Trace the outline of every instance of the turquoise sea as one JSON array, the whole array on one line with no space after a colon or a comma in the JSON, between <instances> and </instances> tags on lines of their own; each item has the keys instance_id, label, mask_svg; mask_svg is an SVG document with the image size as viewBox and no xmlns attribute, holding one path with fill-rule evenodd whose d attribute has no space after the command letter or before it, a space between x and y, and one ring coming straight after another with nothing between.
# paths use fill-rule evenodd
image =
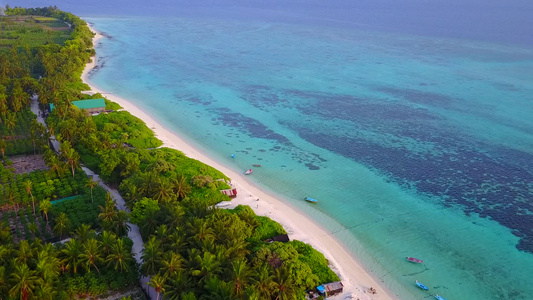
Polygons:
<instances>
[{"instance_id":1,"label":"turquoise sea","mask_svg":"<svg viewBox=\"0 0 533 300\"><path fill-rule=\"evenodd\" d=\"M91 75L90 81L101 89L128 99L157 118L168 128L184 136L194 145L237 171L243 171L255 164L262 164L249 179L264 188L277 194L312 217L346 245L368 270L400 299L422 299L436 293L448 299L531 299L533 287L533 51L530 47L457 39L372 31L350 26L316 26L302 22L285 22L278 20L213 17L122 17L115 18L95 17L85 18L108 36L97 47L99 69ZM406 263L406 255L424 259L422 266ZM430 293L416 289L415 279L429 285ZM306 195L320 200L318 206L309 205L302 200Z\"/></svg>"}]
</instances>

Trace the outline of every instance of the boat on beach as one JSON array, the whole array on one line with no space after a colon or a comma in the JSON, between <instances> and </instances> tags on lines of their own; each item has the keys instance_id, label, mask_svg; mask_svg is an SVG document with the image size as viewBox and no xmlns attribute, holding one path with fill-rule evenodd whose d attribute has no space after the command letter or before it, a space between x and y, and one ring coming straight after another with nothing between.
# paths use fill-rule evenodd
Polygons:
<instances>
[{"instance_id":1,"label":"boat on beach","mask_svg":"<svg viewBox=\"0 0 533 300\"><path fill-rule=\"evenodd\" d=\"M411 257L406 257L406 260L410 262L417 263L423 263L423 261L419 259Z\"/></svg>"},{"instance_id":2,"label":"boat on beach","mask_svg":"<svg viewBox=\"0 0 533 300\"><path fill-rule=\"evenodd\" d=\"M418 287L422 289L427 291L428 290L430 289L425 285L419 282L418 281L417 279L415 282Z\"/></svg>"},{"instance_id":3,"label":"boat on beach","mask_svg":"<svg viewBox=\"0 0 533 300\"><path fill-rule=\"evenodd\" d=\"M248 175L252 174L253 170L251 169L247 169L249 170L245 171L246 172L243 174Z\"/></svg>"},{"instance_id":4,"label":"boat on beach","mask_svg":"<svg viewBox=\"0 0 533 300\"><path fill-rule=\"evenodd\" d=\"M442 297L437 294L435 294L435 298L439 300L446 300L446 299Z\"/></svg>"},{"instance_id":5,"label":"boat on beach","mask_svg":"<svg viewBox=\"0 0 533 300\"><path fill-rule=\"evenodd\" d=\"M319 201L317 200L309 197L305 197L304 200L311 203L316 203Z\"/></svg>"}]
</instances>

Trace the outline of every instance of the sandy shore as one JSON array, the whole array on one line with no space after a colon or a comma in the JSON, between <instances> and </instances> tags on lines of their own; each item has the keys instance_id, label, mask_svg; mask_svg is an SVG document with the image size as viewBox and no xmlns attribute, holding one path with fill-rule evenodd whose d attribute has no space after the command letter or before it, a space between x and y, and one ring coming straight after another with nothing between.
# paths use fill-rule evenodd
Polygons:
<instances>
[{"instance_id":1,"label":"sandy shore","mask_svg":"<svg viewBox=\"0 0 533 300\"><path fill-rule=\"evenodd\" d=\"M257 186L247 180L244 175L236 172L205 155L193 147L179 136L160 125L157 120L126 100L115 95L107 93L90 84L88 80L90 73L96 65L96 57L92 62L86 65L82 75L82 80L90 86L93 92L102 93L107 98L117 103L130 113L141 119L153 129L157 137L163 142L163 146L179 150L189 157L203 162L219 170L232 179L232 184L238 189L238 197L233 200L230 208L240 204L248 205L259 215L266 216L280 223L286 230L291 238L310 244L316 249L322 252L332 265L332 269L338 274L344 285L344 294L335 297L335 299L373 299L377 300L394 299L379 283L379 281L370 276L362 267L360 263L333 237L324 229L290 205L280 200L274 195L267 193ZM95 46L103 36L92 28L90 29L97 34L93 40ZM377 294L371 294L367 291L371 286L377 290Z\"/></svg>"}]
</instances>

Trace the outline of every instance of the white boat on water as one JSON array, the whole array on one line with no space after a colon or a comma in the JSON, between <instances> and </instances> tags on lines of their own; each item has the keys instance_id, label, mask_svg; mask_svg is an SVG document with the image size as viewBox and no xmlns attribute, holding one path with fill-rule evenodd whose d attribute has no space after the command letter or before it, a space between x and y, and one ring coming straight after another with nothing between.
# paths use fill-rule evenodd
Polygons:
<instances>
[{"instance_id":1,"label":"white boat on water","mask_svg":"<svg viewBox=\"0 0 533 300\"><path fill-rule=\"evenodd\" d=\"M251 169L247 169L249 170L245 171L246 172L243 174L248 175L252 174L253 170Z\"/></svg>"}]
</instances>

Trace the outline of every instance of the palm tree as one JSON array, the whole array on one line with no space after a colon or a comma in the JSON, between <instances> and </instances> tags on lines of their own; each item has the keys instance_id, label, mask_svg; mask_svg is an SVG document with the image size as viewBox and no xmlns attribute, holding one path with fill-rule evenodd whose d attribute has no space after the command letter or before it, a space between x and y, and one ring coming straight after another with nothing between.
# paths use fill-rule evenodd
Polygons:
<instances>
[{"instance_id":1,"label":"palm tree","mask_svg":"<svg viewBox=\"0 0 533 300\"><path fill-rule=\"evenodd\" d=\"M88 240L95 237L95 232L92 228L91 230L91 226L86 224L81 224L75 232L75 236L78 241L83 244Z\"/></svg>"},{"instance_id":2,"label":"palm tree","mask_svg":"<svg viewBox=\"0 0 533 300\"><path fill-rule=\"evenodd\" d=\"M15 272L11 275L13 286L9 292L10 297L17 298L24 300L29 299L32 294L35 287L39 282L39 278L36 276L36 272L29 269L29 267L25 264L19 264L15 266Z\"/></svg>"},{"instance_id":3,"label":"palm tree","mask_svg":"<svg viewBox=\"0 0 533 300\"><path fill-rule=\"evenodd\" d=\"M236 257L243 257L249 253L250 252L247 247L248 247L248 243L242 238L235 238L231 239L228 239L226 245L225 245L227 249L225 253L226 258L230 259Z\"/></svg>"},{"instance_id":4,"label":"palm tree","mask_svg":"<svg viewBox=\"0 0 533 300\"><path fill-rule=\"evenodd\" d=\"M4 123L9 132L13 133L12 132L16 125L16 115L13 113L8 112L4 118Z\"/></svg>"},{"instance_id":5,"label":"palm tree","mask_svg":"<svg viewBox=\"0 0 533 300\"><path fill-rule=\"evenodd\" d=\"M227 300L238 299L233 297L231 284L220 279L215 277L214 277L207 280L204 286L208 294L205 298L209 300Z\"/></svg>"},{"instance_id":6,"label":"palm tree","mask_svg":"<svg viewBox=\"0 0 533 300\"><path fill-rule=\"evenodd\" d=\"M232 268L231 271L231 280L233 287L233 293L238 296L241 296L243 292L245 287L251 276L251 272L244 257L239 259L235 260L231 263Z\"/></svg>"},{"instance_id":7,"label":"palm tree","mask_svg":"<svg viewBox=\"0 0 533 300\"><path fill-rule=\"evenodd\" d=\"M52 136L54 136L55 131L54 126L53 124L49 124L48 129L48 136L49 140Z\"/></svg>"},{"instance_id":8,"label":"palm tree","mask_svg":"<svg viewBox=\"0 0 533 300\"><path fill-rule=\"evenodd\" d=\"M37 132L32 127L30 130L30 139L32 143L34 152L34 154L36 154L36 150ZM33 119L32 122L32 124L34 120L35 122L35 119Z\"/></svg>"},{"instance_id":9,"label":"palm tree","mask_svg":"<svg viewBox=\"0 0 533 300\"><path fill-rule=\"evenodd\" d=\"M106 196L106 202L105 207L99 206L100 213L99 213L98 217L101 221L102 223L102 227L107 230L112 230L113 226L113 224L116 220L117 216L117 211L115 207L115 204L111 197L109 193Z\"/></svg>"},{"instance_id":10,"label":"palm tree","mask_svg":"<svg viewBox=\"0 0 533 300\"><path fill-rule=\"evenodd\" d=\"M128 191L125 196L126 196L126 201L130 206L133 202L134 204L139 196L139 191L136 185L132 184L130 186L129 184L127 189Z\"/></svg>"},{"instance_id":11,"label":"palm tree","mask_svg":"<svg viewBox=\"0 0 533 300\"><path fill-rule=\"evenodd\" d=\"M222 269L221 264L217 257L209 252L204 252L202 256L198 254L191 258L195 264L197 266L190 271L192 275L198 278L198 282L203 282L215 276L219 275Z\"/></svg>"},{"instance_id":12,"label":"palm tree","mask_svg":"<svg viewBox=\"0 0 533 300\"><path fill-rule=\"evenodd\" d=\"M86 186L90 188L91 196L91 202L94 203L93 198L93 188L97 186L98 184L99 183L95 181L91 178L89 178L87 183Z\"/></svg>"},{"instance_id":13,"label":"palm tree","mask_svg":"<svg viewBox=\"0 0 533 300\"><path fill-rule=\"evenodd\" d=\"M70 165L73 177L74 178L76 168L79 167L79 162L80 158L78 153L72 148L70 148L63 154L69 165Z\"/></svg>"},{"instance_id":14,"label":"palm tree","mask_svg":"<svg viewBox=\"0 0 533 300\"><path fill-rule=\"evenodd\" d=\"M34 238L36 238L35 234L38 230L39 229L37 225L34 221L33 221L28 224L28 228L32 234Z\"/></svg>"},{"instance_id":15,"label":"palm tree","mask_svg":"<svg viewBox=\"0 0 533 300\"><path fill-rule=\"evenodd\" d=\"M61 249L61 253L64 257L61 262L64 270L71 270L75 275L77 272L78 266L80 266L82 262L81 258L82 250L82 244L74 238L65 243L65 248Z\"/></svg>"},{"instance_id":16,"label":"palm tree","mask_svg":"<svg viewBox=\"0 0 533 300\"><path fill-rule=\"evenodd\" d=\"M0 266L0 295L6 295L8 291L8 287L9 287L8 283L6 280L6 273L5 266Z\"/></svg>"},{"instance_id":17,"label":"palm tree","mask_svg":"<svg viewBox=\"0 0 533 300\"><path fill-rule=\"evenodd\" d=\"M49 160L47 163L47 164L50 168L48 172L50 173L48 173L50 176L53 175L54 170L55 171L58 177L61 178L61 176L64 172L65 168L64 169L65 164L54 154L52 155L51 155Z\"/></svg>"},{"instance_id":18,"label":"palm tree","mask_svg":"<svg viewBox=\"0 0 533 300\"><path fill-rule=\"evenodd\" d=\"M146 275L152 275L156 274L159 269L159 264L161 260L162 252L160 248L160 243L155 238L155 236L151 236L148 242L145 246L142 252L142 259L143 263L141 267L142 273Z\"/></svg>"},{"instance_id":19,"label":"palm tree","mask_svg":"<svg viewBox=\"0 0 533 300\"><path fill-rule=\"evenodd\" d=\"M85 118L84 117L83 123L81 127L84 134L91 134L95 132L96 132L97 128L95 123L93 119L89 117Z\"/></svg>"},{"instance_id":20,"label":"palm tree","mask_svg":"<svg viewBox=\"0 0 533 300\"><path fill-rule=\"evenodd\" d=\"M177 196L182 200L191 192L191 187L188 182L186 177L182 175L180 175L175 179L173 181L174 191Z\"/></svg>"},{"instance_id":21,"label":"palm tree","mask_svg":"<svg viewBox=\"0 0 533 300\"><path fill-rule=\"evenodd\" d=\"M113 226L116 230L116 234L120 236L122 236L127 235L128 231L129 231L130 227L128 223L129 219L129 213L125 211L121 210L117 212L117 213Z\"/></svg>"},{"instance_id":22,"label":"palm tree","mask_svg":"<svg viewBox=\"0 0 533 300\"><path fill-rule=\"evenodd\" d=\"M48 218L48 213L52 206L52 205L49 199L47 198L48 199L41 200L39 204L39 211L43 212L45 216L47 224L48 224L49 219Z\"/></svg>"},{"instance_id":23,"label":"palm tree","mask_svg":"<svg viewBox=\"0 0 533 300\"><path fill-rule=\"evenodd\" d=\"M21 110L29 95L24 92L21 86L19 81L17 80L14 85L12 89L11 96L11 103L12 109L15 113Z\"/></svg>"},{"instance_id":24,"label":"palm tree","mask_svg":"<svg viewBox=\"0 0 533 300\"><path fill-rule=\"evenodd\" d=\"M122 170L120 174L122 176L125 178L139 170L140 161L139 156L138 154L132 152L128 152L123 158L122 162L123 162Z\"/></svg>"},{"instance_id":25,"label":"palm tree","mask_svg":"<svg viewBox=\"0 0 533 300\"><path fill-rule=\"evenodd\" d=\"M92 267L94 267L100 275L100 272L96 264L102 261L102 256L99 250L99 244L97 240L92 237L85 242L83 251L80 255L81 260L84 265L87 272L90 273Z\"/></svg>"},{"instance_id":26,"label":"palm tree","mask_svg":"<svg viewBox=\"0 0 533 300\"><path fill-rule=\"evenodd\" d=\"M5 156L6 142L4 138L2 138L4 137L0 138L0 152L2 153L2 157L4 160Z\"/></svg>"},{"instance_id":27,"label":"palm tree","mask_svg":"<svg viewBox=\"0 0 533 300\"><path fill-rule=\"evenodd\" d=\"M253 278L254 284L254 289L257 293L261 299L271 299L272 292L275 290L276 284L270 271L270 267L266 264L262 264L259 268L256 269L255 274Z\"/></svg>"},{"instance_id":28,"label":"palm tree","mask_svg":"<svg viewBox=\"0 0 533 300\"><path fill-rule=\"evenodd\" d=\"M106 261L108 262L108 266L113 265L116 271L120 271L129 270L129 265L133 260L132 253L125 248L123 239L118 239L113 247L111 252L108 256Z\"/></svg>"},{"instance_id":29,"label":"palm tree","mask_svg":"<svg viewBox=\"0 0 533 300\"><path fill-rule=\"evenodd\" d=\"M18 250L16 250L16 254L15 263L18 264L28 264L32 262L33 260L33 250L27 240L22 240L19 244Z\"/></svg>"},{"instance_id":30,"label":"palm tree","mask_svg":"<svg viewBox=\"0 0 533 300\"><path fill-rule=\"evenodd\" d=\"M170 202L175 196L173 187L172 183L163 177L159 181L158 187L157 188L153 196L154 199L165 203Z\"/></svg>"},{"instance_id":31,"label":"palm tree","mask_svg":"<svg viewBox=\"0 0 533 300\"><path fill-rule=\"evenodd\" d=\"M18 203L15 203L15 196L14 191L11 187L7 186L6 185L5 192L5 196L10 202L15 210L15 218L17 218L18 214Z\"/></svg>"},{"instance_id":32,"label":"palm tree","mask_svg":"<svg viewBox=\"0 0 533 300\"><path fill-rule=\"evenodd\" d=\"M291 269L287 267L280 267L275 270L275 274L274 278L275 286L274 293L276 296L276 300L292 300L297 298L297 291L295 288L294 281L291 275Z\"/></svg>"},{"instance_id":33,"label":"palm tree","mask_svg":"<svg viewBox=\"0 0 533 300\"><path fill-rule=\"evenodd\" d=\"M152 210L148 210L146 213L145 222L142 224L140 229L143 236L148 236L154 232L159 223L158 216L158 211Z\"/></svg>"},{"instance_id":34,"label":"palm tree","mask_svg":"<svg viewBox=\"0 0 533 300\"><path fill-rule=\"evenodd\" d=\"M67 231L69 224L69 220L68 218L64 212L63 212L55 219L55 223L56 223L53 229L55 233L60 235L60 239L62 239L63 234Z\"/></svg>"},{"instance_id":35,"label":"palm tree","mask_svg":"<svg viewBox=\"0 0 533 300\"><path fill-rule=\"evenodd\" d=\"M0 223L0 244L8 244L12 242L13 238L11 232L11 228L5 225L5 223Z\"/></svg>"},{"instance_id":36,"label":"palm tree","mask_svg":"<svg viewBox=\"0 0 533 300\"><path fill-rule=\"evenodd\" d=\"M190 291L192 287L192 283L185 270L181 270L174 276L168 277L166 281L164 286L165 290L165 299L174 300L182 300L186 299L182 296L187 292Z\"/></svg>"},{"instance_id":37,"label":"palm tree","mask_svg":"<svg viewBox=\"0 0 533 300\"><path fill-rule=\"evenodd\" d=\"M36 299L45 300L51 300L56 299L57 292L57 288L50 283L41 283L43 284L39 284L35 292L35 295Z\"/></svg>"},{"instance_id":38,"label":"palm tree","mask_svg":"<svg viewBox=\"0 0 533 300\"><path fill-rule=\"evenodd\" d=\"M160 175L154 171L152 170L142 175L141 182L138 187L139 192L144 196L148 197L155 194L157 189L159 186Z\"/></svg>"},{"instance_id":39,"label":"palm tree","mask_svg":"<svg viewBox=\"0 0 533 300\"><path fill-rule=\"evenodd\" d=\"M185 241L186 239L182 231L174 230L172 230L172 233L167 237L167 241L165 245L163 245L166 252L167 251L171 250L174 252L179 253L186 248L187 245Z\"/></svg>"},{"instance_id":40,"label":"palm tree","mask_svg":"<svg viewBox=\"0 0 533 300\"><path fill-rule=\"evenodd\" d=\"M167 242L169 236L169 232L168 227L166 224L161 224L156 230L154 234L160 243L161 244L163 245L163 250L164 252L164 247Z\"/></svg>"},{"instance_id":41,"label":"palm tree","mask_svg":"<svg viewBox=\"0 0 533 300\"><path fill-rule=\"evenodd\" d=\"M188 225L189 230L193 233L193 236L190 238L192 242L200 242L200 243L205 240L214 240L215 236L214 231L204 219L194 218Z\"/></svg>"},{"instance_id":42,"label":"palm tree","mask_svg":"<svg viewBox=\"0 0 533 300\"><path fill-rule=\"evenodd\" d=\"M54 284L54 280L59 276L59 261L54 252L52 253L45 249L42 249L38 254L38 260L36 268L39 276L45 284L52 285Z\"/></svg>"},{"instance_id":43,"label":"palm tree","mask_svg":"<svg viewBox=\"0 0 533 300\"><path fill-rule=\"evenodd\" d=\"M24 182L24 186L27 193L27 194L31 196L32 202L33 214L35 217L35 203L34 198L32 192L32 185L33 185L32 181L28 179Z\"/></svg>"},{"instance_id":44,"label":"palm tree","mask_svg":"<svg viewBox=\"0 0 533 300\"><path fill-rule=\"evenodd\" d=\"M165 277L169 277L176 276L182 268L183 261L184 261L180 254L170 251L166 252L164 258L161 263L162 265L161 270L163 273Z\"/></svg>"},{"instance_id":45,"label":"palm tree","mask_svg":"<svg viewBox=\"0 0 533 300\"><path fill-rule=\"evenodd\" d=\"M11 255L13 251L12 247L14 246L11 244L7 245L0 245L0 265L2 266L6 266L11 258Z\"/></svg>"},{"instance_id":46,"label":"palm tree","mask_svg":"<svg viewBox=\"0 0 533 300\"><path fill-rule=\"evenodd\" d=\"M0 84L0 115L3 116L7 113L9 109L7 104L7 99L6 90L5 86Z\"/></svg>"},{"instance_id":47,"label":"palm tree","mask_svg":"<svg viewBox=\"0 0 533 300\"><path fill-rule=\"evenodd\" d=\"M111 252L112 251L112 247L116 244L117 240L117 239L116 235L112 232L105 230L99 235L100 241L100 243L103 255L107 257Z\"/></svg>"},{"instance_id":48,"label":"palm tree","mask_svg":"<svg viewBox=\"0 0 533 300\"><path fill-rule=\"evenodd\" d=\"M165 208L169 210L168 211L167 217L164 223L167 224L169 228L176 228L181 224L183 217L185 213L183 206L178 204L179 203L170 203L167 205L165 205Z\"/></svg>"},{"instance_id":49,"label":"palm tree","mask_svg":"<svg viewBox=\"0 0 533 300\"><path fill-rule=\"evenodd\" d=\"M157 274L154 276L152 276L150 280L147 284L153 287L156 293L157 293L157 297L156 300L159 300L160 294L161 293L165 291L164 288L164 286L166 279L165 277L160 275L161 274Z\"/></svg>"}]
</instances>

